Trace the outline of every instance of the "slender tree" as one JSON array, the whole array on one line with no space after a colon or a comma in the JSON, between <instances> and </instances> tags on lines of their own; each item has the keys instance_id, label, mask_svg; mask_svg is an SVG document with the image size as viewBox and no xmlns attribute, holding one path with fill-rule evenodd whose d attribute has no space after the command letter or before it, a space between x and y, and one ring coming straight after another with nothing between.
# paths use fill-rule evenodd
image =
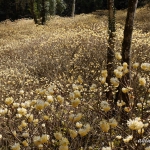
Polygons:
<instances>
[{"instance_id":1,"label":"slender tree","mask_svg":"<svg viewBox=\"0 0 150 150\"><path fill-rule=\"evenodd\" d=\"M29 3L30 11L33 17L35 24L37 24L38 23L37 16L35 12L35 6L34 8L35 0L29 0Z\"/></svg>"},{"instance_id":2,"label":"slender tree","mask_svg":"<svg viewBox=\"0 0 150 150\"><path fill-rule=\"evenodd\" d=\"M106 79L106 81L108 84L109 89L106 93L106 96L108 100L113 100L113 98L111 86L110 79L113 75L114 67L113 68L114 52L114 45L115 39L114 41L115 33L114 35L115 29L115 13L114 0L107 0L108 6L108 19L109 39L108 41L109 45L107 51L107 69L108 75Z\"/></svg>"},{"instance_id":3,"label":"slender tree","mask_svg":"<svg viewBox=\"0 0 150 150\"><path fill-rule=\"evenodd\" d=\"M46 13L45 0L42 0L41 4L42 6L41 14L42 20L41 21L42 25L44 25L46 21Z\"/></svg>"},{"instance_id":4,"label":"slender tree","mask_svg":"<svg viewBox=\"0 0 150 150\"><path fill-rule=\"evenodd\" d=\"M131 49L132 35L134 23L134 19L137 6L138 2L138 0L129 0L128 4L128 8L126 20L124 32L124 36L122 46L122 63L127 63L128 65L128 73L127 73L122 77L120 87L119 85L118 93L119 93L116 98L118 101L120 98L127 104L123 107L129 107L129 97L128 93L124 93L121 91L124 86L127 87L129 86L130 88L130 82L131 78L130 73L131 67L130 62L131 64ZM129 118L126 112L122 110L121 122L124 123L129 119Z\"/></svg>"},{"instance_id":5,"label":"slender tree","mask_svg":"<svg viewBox=\"0 0 150 150\"><path fill-rule=\"evenodd\" d=\"M72 17L74 17L75 13L75 0L73 0L72 9Z\"/></svg>"}]
</instances>

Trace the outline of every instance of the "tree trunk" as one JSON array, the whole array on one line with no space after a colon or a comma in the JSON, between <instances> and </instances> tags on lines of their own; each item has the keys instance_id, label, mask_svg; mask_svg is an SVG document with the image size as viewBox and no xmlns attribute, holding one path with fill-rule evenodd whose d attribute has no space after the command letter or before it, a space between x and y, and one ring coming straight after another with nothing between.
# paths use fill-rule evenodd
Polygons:
<instances>
[{"instance_id":1,"label":"tree trunk","mask_svg":"<svg viewBox=\"0 0 150 150\"><path fill-rule=\"evenodd\" d=\"M115 33L114 35L115 29L115 13L114 0L109 0L107 1L108 5L108 19L109 23L108 27L109 31L109 41L108 39L109 46L107 50L107 69L108 75L106 79L106 83L107 82L109 87L109 91L106 92L106 96L108 100L113 100L113 96L111 86L110 79L113 75L114 67L113 68L114 52L114 45L115 41L114 39Z\"/></svg>"},{"instance_id":2,"label":"tree trunk","mask_svg":"<svg viewBox=\"0 0 150 150\"><path fill-rule=\"evenodd\" d=\"M121 80L122 84L121 88L119 89L121 90L123 86L128 86L130 86L130 80L131 76L130 78L131 64L130 66L131 60L131 48L132 36L134 21L135 12L137 7L138 0L129 0L128 7L126 22L124 32L124 37L122 45L122 63L126 62L128 65L129 72L123 76ZM122 91L122 100L127 104L124 106L129 107L129 97L127 93L123 93ZM123 113L123 114L121 118L125 120L121 120L125 123L128 118L127 113L125 113L122 109Z\"/></svg>"},{"instance_id":3,"label":"tree trunk","mask_svg":"<svg viewBox=\"0 0 150 150\"><path fill-rule=\"evenodd\" d=\"M42 25L44 25L46 21L46 15L45 4L45 0L42 0L42 10L41 14L42 20Z\"/></svg>"},{"instance_id":4,"label":"tree trunk","mask_svg":"<svg viewBox=\"0 0 150 150\"><path fill-rule=\"evenodd\" d=\"M72 17L74 17L75 13L75 0L73 0L72 9Z\"/></svg>"},{"instance_id":5,"label":"tree trunk","mask_svg":"<svg viewBox=\"0 0 150 150\"><path fill-rule=\"evenodd\" d=\"M38 23L36 15L34 9L34 0L30 0L29 2L30 6L30 10L34 20L34 21L36 25Z\"/></svg>"}]
</instances>

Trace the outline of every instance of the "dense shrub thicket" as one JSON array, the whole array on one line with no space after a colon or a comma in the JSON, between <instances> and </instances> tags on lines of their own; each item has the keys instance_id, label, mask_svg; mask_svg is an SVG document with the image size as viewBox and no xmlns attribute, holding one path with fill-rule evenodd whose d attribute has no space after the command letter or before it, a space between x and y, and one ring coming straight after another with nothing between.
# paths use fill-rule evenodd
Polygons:
<instances>
[{"instance_id":1,"label":"dense shrub thicket","mask_svg":"<svg viewBox=\"0 0 150 150\"><path fill-rule=\"evenodd\" d=\"M143 22L142 12L144 12L144 20L149 18L149 12L144 8L138 10L133 34L132 49L131 70L128 70L126 62L121 63L121 57L120 53L123 35L123 28L124 12L120 11L117 15L115 46L115 60L114 64L115 68L113 77L111 79L113 94L114 99L118 84L122 84L120 78L129 71L132 77L129 85L123 85L122 91L129 94L130 102L129 107L120 99L116 105L106 99L106 92L108 88L106 81L107 74L106 67L106 54L108 45L107 16L98 17L92 14L84 15L76 15L75 19L55 16L44 26L35 25L32 20L18 20L14 22L7 21L0 23L0 35L4 38L0 40L0 149L25 150L37 149L64 150L118 150L122 149L139 150L150 150L149 140L150 134L150 114L149 110L150 106L150 59L149 55L150 43L150 32L144 30L146 25L148 30L148 23ZM123 124L120 122L123 111L128 114L129 120Z\"/></svg>"}]
</instances>

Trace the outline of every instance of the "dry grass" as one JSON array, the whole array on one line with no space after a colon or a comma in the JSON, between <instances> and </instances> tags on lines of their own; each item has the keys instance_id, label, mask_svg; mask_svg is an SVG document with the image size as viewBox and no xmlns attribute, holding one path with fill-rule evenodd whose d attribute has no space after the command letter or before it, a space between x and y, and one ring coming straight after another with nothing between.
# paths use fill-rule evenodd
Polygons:
<instances>
[{"instance_id":1,"label":"dry grass","mask_svg":"<svg viewBox=\"0 0 150 150\"><path fill-rule=\"evenodd\" d=\"M63 145L64 139L58 140L54 135L55 132L61 132L63 136L69 140L69 149L72 150L90 149L97 150L110 146L114 150L120 149L125 137L132 134L133 140L126 144L127 149L137 149L136 140L150 136L148 130L149 126L144 128L145 132L141 135L120 124L119 123L121 111L120 107L116 107L115 111L112 107L109 114L102 110L101 102L106 100L105 93L108 85L101 82L101 72L106 66L107 38L108 38L107 29L107 16L97 17L91 14L83 15L77 15L74 19L70 18L62 18L57 16L53 18L44 26L35 25L32 20L28 20L24 19L13 22L7 21L0 23L0 97L1 95L0 119L1 149L6 149L11 147L15 142L20 144L21 150L45 149L58 150L67 148L68 144ZM140 67L137 69L132 68L132 82L129 86L134 89L129 92L131 99L131 106L129 114L129 118L141 117L144 124L149 123L147 119L149 115L148 109L150 105L149 96L150 89L149 76L149 72L141 70ZM144 8L137 11L140 15L137 15L135 29L134 28L132 47L132 63L137 62L141 65L143 62L150 63L149 51L150 47L150 37L148 16ZM122 11L117 13L116 34L116 39L115 52L120 52L123 35L123 20L126 13ZM117 115L112 116L117 120L118 124L117 128L111 128L107 134L100 128L99 123L104 117L108 122L114 111ZM78 121L85 126L86 136L82 136L81 131L76 125L76 121L71 120L70 115L79 113L83 114L81 119L78 115ZM138 81L139 77L144 77L147 81L145 86L139 86ZM70 129L78 131L78 135L74 139L70 137ZM26 108L25 115L20 116L17 108ZM42 140L42 134L49 135L49 140ZM142 21L142 11L146 16L145 18L144 27ZM116 60L114 66L122 66L121 62ZM22 143L25 139L29 146L27 147L23 146ZM144 147L140 144L141 150L150 145L147 142ZM23 127L22 119L29 124ZM29 133L29 137L22 137L25 132ZM123 140L117 140L116 136L121 135ZM33 120L29 121L29 114L34 116ZM39 141L34 141L35 136L39 136ZM48 96L52 96L53 101L48 100ZM6 100L11 101L15 101L8 105ZM142 108L137 107L137 103L141 104ZM114 93L116 92L116 88L112 86ZM38 119L37 125L34 119ZM74 98L70 97L74 94ZM19 103L14 105L14 102ZM61 146L66 146L62 148Z\"/></svg>"}]
</instances>

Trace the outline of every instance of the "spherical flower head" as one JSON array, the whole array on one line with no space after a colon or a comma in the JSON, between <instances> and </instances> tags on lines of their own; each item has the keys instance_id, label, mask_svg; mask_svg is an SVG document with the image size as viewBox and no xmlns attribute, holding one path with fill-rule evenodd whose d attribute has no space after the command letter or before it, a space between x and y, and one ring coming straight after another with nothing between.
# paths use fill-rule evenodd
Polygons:
<instances>
[{"instance_id":1,"label":"spherical flower head","mask_svg":"<svg viewBox=\"0 0 150 150\"><path fill-rule=\"evenodd\" d=\"M63 137L62 138L60 141L60 145L63 146L67 146L69 143L68 139Z\"/></svg>"},{"instance_id":2,"label":"spherical flower head","mask_svg":"<svg viewBox=\"0 0 150 150\"><path fill-rule=\"evenodd\" d=\"M47 102L52 103L53 101L53 97L50 95L48 95L47 98Z\"/></svg>"},{"instance_id":3,"label":"spherical flower head","mask_svg":"<svg viewBox=\"0 0 150 150\"><path fill-rule=\"evenodd\" d=\"M33 114L27 114L26 117L28 122L32 122L34 117Z\"/></svg>"},{"instance_id":4,"label":"spherical flower head","mask_svg":"<svg viewBox=\"0 0 150 150\"><path fill-rule=\"evenodd\" d=\"M141 65L141 69L145 71L150 71L150 63L142 63Z\"/></svg>"},{"instance_id":5,"label":"spherical flower head","mask_svg":"<svg viewBox=\"0 0 150 150\"><path fill-rule=\"evenodd\" d=\"M13 107L17 107L16 108L20 106L20 104L19 103L15 103L14 101L13 106Z\"/></svg>"},{"instance_id":6,"label":"spherical flower head","mask_svg":"<svg viewBox=\"0 0 150 150\"><path fill-rule=\"evenodd\" d=\"M66 146L60 145L59 150L68 150L69 149L67 145Z\"/></svg>"},{"instance_id":7,"label":"spherical flower head","mask_svg":"<svg viewBox=\"0 0 150 150\"><path fill-rule=\"evenodd\" d=\"M87 133L88 133L86 129L79 129L78 133L79 133L82 138L84 136L87 135Z\"/></svg>"},{"instance_id":8,"label":"spherical flower head","mask_svg":"<svg viewBox=\"0 0 150 150\"><path fill-rule=\"evenodd\" d=\"M64 102L64 98L60 95L57 96L57 101L61 104Z\"/></svg>"},{"instance_id":9,"label":"spherical flower head","mask_svg":"<svg viewBox=\"0 0 150 150\"><path fill-rule=\"evenodd\" d=\"M77 79L80 84L84 83L83 82L82 76L80 74Z\"/></svg>"},{"instance_id":10,"label":"spherical flower head","mask_svg":"<svg viewBox=\"0 0 150 150\"><path fill-rule=\"evenodd\" d=\"M24 132L23 134L22 132L22 136L25 138L29 137L29 133L28 132Z\"/></svg>"},{"instance_id":11,"label":"spherical flower head","mask_svg":"<svg viewBox=\"0 0 150 150\"><path fill-rule=\"evenodd\" d=\"M107 112L111 109L110 106L107 101L102 101L100 105L101 105L102 109L106 112Z\"/></svg>"},{"instance_id":12,"label":"spherical flower head","mask_svg":"<svg viewBox=\"0 0 150 150\"><path fill-rule=\"evenodd\" d=\"M102 77L100 80L101 84L105 84L106 80L106 77Z\"/></svg>"},{"instance_id":13,"label":"spherical flower head","mask_svg":"<svg viewBox=\"0 0 150 150\"><path fill-rule=\"evenodd\" d=\"M123 64L123 70L127 68L128 66L128 65L125 61Z\"/></svg>"},{"instance_id":14,"label":"spherical flower head","mask_svg":"<svg viewBox=\"0 0 150 150\"><path fill-rule=\"evenodd\" d=\"M118 87L119 85L119 80L118 79L113 77L113 78L110 79L111 85L112 83L114 87Z\"/></svg>"},{"instance_id":15,"label":"spherical flower head","mask_svg":"<svg viewBox=\"0 0 150 150\"><path fill-rule=\"evenodd\" d=\"M13 103L14 99L11 97L9 97L5 99L5 104L9 105Z\"/></svg>"},{"instance_id":16,"label":"spherical flower head","mask_svg":"<svg viewBox=\"0 0 150 150\"><path fill-rule=\"evenodd\" d=\"M134 63L133 66L134 69L137 69L139 67L139 63Z\"/></svg>"},{"instance_id":17,"label":"spherical flower head","mask_svg":"<svg viewBox=\"0 0 150 150\"><path fill-rule=\"evenodd\" d=\"M54 136L57 140L61 140L62 138L62 134L60 132L56 132L55 134L54 132Z\"/></svg>"},{"instance_id":18,"label":"spherical flower head","mask_svg":"<svg viewBox=\"0 0 150 150\"><path fill-rule=\"evenodd\" d=\"M144 149L146 150L150 150L150 146L149 146Z\"/></svg>"},{"instance_id":19,"label":"spherical flower head","mask_svg":"<svg viewBox=\"0 0 150 150\"><path fill-rule=\"evenodd\" d=\"M77 98L73 100L72 99L71 103L73 107L78 107L78 105L82 102Z\"/></svg>"},{"instance_id":20,"label":"spherical flower head","mask_svg":"<svg viewBox=\"0 0 150 150\"><path fill-rule=\"evenodd\" d=\"M20 150L20 144L19 143L15 143L11 148L13 150Z\"/></svg>"},{"instance_id":21,"label":"spherical flower head","mask_svg":"<svg viewBox=\"0 0 150 150\"><path fill-rule=\"evenodd\" d=\"M34 119L33 122L34 125L37 125L39 121L38 119Z\"/></svg>"},{"instance_id":22,"label":"spherical flower head","mask_svg":"<svg viewBox=\"0 0 150 150\"><path fill-rule=\"evenodd\" d=\"M37 100L37 102L35 108L38 110L43 110L44 108L45 102L42 100Z\"/></svg>"},{"instance_id":23,"label":"spherical flower head","mask_svg":"<svg viewBox=\"0 0 150 150\"><path fill-rule=\"evenodd\" d=\"M75 115L74 114L70 114L69 116L69 120L72 121L74 120Z\"/></svg>"},{"instance_id":24,"label":"spherical flower head","mask_svg":"<svg viewBox=\"0 0 150 150\"><path fill-rule=\"evenodd\" d=\"M18 113L19 114L23 116L27 114L27 110L24 108L19 108L17 109Z\"/></svg>"},{"instance_id":25,"label":"spherical flower head","mask_svg":"<svg viewBox=\"0 0 150 150\"><path fill-rule=\"evenodd\" d=\"M25 122L25 120L22 120L21 125L21 127L25 128L26 126L27 128L28 123Z\"/></svg>"},{"instance_id":26,"label":"spherical flower head","mask_svg":"<svg viewBox=\"0 0 150 150\"><path fill-rule=\"evenodd\" d=\"M134 136L130 135L128 136L124 139L122 140L126 143L127 143L133 139L133 137Z\"/></svg>"},{"instance_id":27,"label":"spherical flower head","mask_svg":"<svg viewBox=\"0 0 150 150\"><path fill-rule=\"evenodd\" d=\"M143 134L144 133L144 129L143 128L138 130L138 134Z\"/></svg>"},{"instance_id":28,"label":"spherical flower head","mask_svg":"<svg viewBox=\"0 0 150 150\"><path fill-rule=\"evenodd\" d=\"M40 136L34 136L33 139L33 143L37 146L41 144L41 140Z\"/></svg>"},{"instance_id":29,"label":"spherical flower head","mask_svg":"<svg viewBox=\"0 0 150 150\"><path fill-rule=\"evenodd\" d=\"M84 125L85 130L88 132L91 130L91 127L89 123L85 124L87 125Z\"/></svg>"},{"instance_id":30,"label":"spherical flower head","mask_svg":"<svg viewBox=\"0 0 150 150\"><path fill-rule=\"evenodd\" d=\"M121 54L118 52L116 52L115 55L115 57L117 60L121 60L122 58Z\"/></svg>"},{"instance_id":31,"label":"spherical flower head","mask_svg":"<svg viewBox=\"0 0 150 150\"><path fill-rule=\"evenodd\" d=\"M128 122L127 120L127 123L128 127L132 130L138 130L142 128L143 128L144 125L142 121L139 120L139 118L136 118L132 120L130 118Z\"/></svg>"},{"instance_id":32,"label":"spherical flower head","mask_svg":"<svg viewBox=\"0 0 150 150\"><path fill-rule=\"evenodd\" d=\"M116 136L116 139L120 140L122 137L123 136Z\"/></svg>"},{"instance_id":33,"label":"spherical flower head","mask_svg":"<svg viewBox=\"0 0 150 150\"><path fill-rule=\"evenodd\" d=\"M24 93L24 90L20 90L19 93L21 95L25 94Z\"/></svg>"},{"instance_id":34,"label":"spherical flower head","mask_svg":"<svg viewBox=\"0 0 150 150\"><path fill-rule=\"evenodd\" d=\"M72 100L74 99L74 93L69 93L69 97L71 101Z\"/></svg>"},{"instance_id":35,"label":"spherical flower head","mask_svg":"<svg viewBox=\"0 0 150 150\"><path fill-rule=\"evenodd\" d=\"M77 128L81 128L83 126L82 123L78 122L76 122L76 126Z\"/></svg>"},{"instance_id":36,"label":"spherical flower head","mask_svg":"<svg viewBox=\"0 0 150 150\"><path fill-rule=\"evenodd\" d=\"M72 84L72 87L74 91L77 90L78 90L78 85L74 84Z\"/></svg>"},{"instance_id":37,"label":"spherical flower head","mask_svg":"<svg viewBox=\"0 0 150 150\"><path fill-rule=\"evenodd\" d=\"M142 108L142 103L137 103L137 107L140 108Z\"/></svg>"},{"instance_id":38,"label":"spherical flower head","mask_svg":"<svg viewBox=\"0 0 150 150\"><path fill-rule=\"evenodd\" d=\"M22 142L23 146L28 147L29 145L27 141L28 140L25 140Z\"/></svg>"},{"instance_id":39,"label":"spherical flower head","mask_svg":"<svg viewBox=\"0 0 150 150\"><path fill-rule=\"evenodd\" d=\"M77 98L81 97L81 94L79 90L75 90L74 93L75 98Z\"/></svg>"},{"instance_id":40,"label":"spherical flower head","mask_svg":"<svg viewBox=\"0 0 150 150\"><path fill-rule=\"evenodd\" d=\"M104 76L106 78L108 75L107 70L102 70L101 74L103 78Z\"/></svg>"},{"instance_id":41,"label":"spherical flower head","mask_svg":"<svg viewBox=\"0 0 150 150\"><path fill-rule=\"evenodd\" d=\"M112 150L111 147L102 147L102 150Z\"/></svg>"},{"instance_id":42,"label":"spherical flower head","mask_svg":"<svg viewBox=\"0 0 150 150\"><path fill-rule=\"evenodd\" d=\"M69 129L70 137L74 139L77 135L78 134L76 130L73 130Z\"/></svg>"},{"instance_id":43,"label":"spherical flower head","mask_svg":"<svg viewBox=\"0 0 150 150\"><path fill-rule=\"evenodd\" d=\"M122 88L122 92L124 93L128 93L129 91L129 89L127 88Z\"/></svg>"},{"instance_id":44,"label":"spherical flower head","mask_svg":"<svg viewBox=\"0 0 150 150\"><path fill-rule=\"evenodd\" d=\"M115 68L114 73L117 78L122 78L123 74L124 73L120 71L116 69Z\"/></svg>"},{"instance_id":45,"label":"spherical flower head","mask_svg":"<svg viewBox=\"0 0 150 150\"><path fill-rule=\"evenodd\" d=\"M97 87L96 84L92 84L90 88L90 91L94 91L96 88Z\"/></svg>"},{"instance_id":46,"label":"spherical flower head","mask_svg":"<svg viewBox=\"0 0 150 150\"><path fill-rule=\"evenodd\" d=\"M102 119L104 120L100 121L100 127L103 132L108 132L110 128L110 125L109 124L106 120Z\"/></svg>"},{"instance_id":47,"label":"spherical flower head","mask_svg":"<svg viewBox=\"0 0 150 150\"><path fill-rule=\"evenodd\" d=\"M42 144L45 143L47 143L49 139L49 135L45 134L42 134L41 139L40 139Z\"/></svg>"},{"instance_id":48,"label":"spherical flower head","mask_svg":"<svg viewBox=\"0 0 150 150\"><path fill-rule=\"evenodd\" d=\"M122 72L123 70L123 66L118 66L117 69L118 71Z\"/></svg>"},{"instance_id":49,"label":"spherical flower head","mask_svg":"<svg viewBox=\"0 0 150 150\"><path fill-rule=\"evenodd\" d=\"M139 78L139 85L144 86L146 85L146 81L145 78Z\"/></svg>"},{"instance_id":50,"label":"spherical flower head","mask_svg":"<svg viewBox=\"0 0 150 150\"><path fill-rule=\"evenodd\" d=\"M112 128L115 128L118 124L119 123L115 120L117 119L112 118L110 120L109 118L109 123Z\"/></svg>"},{"instance_id":51,"label":"spherical flower head","mask_svg":"<svg viewBox=\"0 0 150 150\"><path fill-rule=\"evenodd\" d=\"M144 129L145 128L149 126L149 123L145 123L144 125Z\"/></svg>"},{"instance_id":52,"label":"spherical flower head","mask_svg":"<svg viewBox=\"0 0 150 150\"><path fill-rule=\"evenodd\" d=\"M43 117L44 120L49 120L49 116L45 115Z\"/></svg>"},{"instance_id":53,"label":"spherical flower head","mask_svg":"<svg viewBox=\"0 0 150 150\"><path fill-rule=\"evenodd\" d=\"M124 111L128 113L128 111L129 113L131 109L129 108L131 107L124 107Z\"/></svg>"},{"instance_id":54,"label":"spherical flower head","mask_svg":"<svg viewBox=\"0 0 150 150\"><path fill-rule=\"evenodd\" d=\"M4 115L8 112L7 108L3 109L0 108L0 115Z\"/></svg>"},{"instance_id":55,"label":"spherical flower head","mask_svg":"<svg viewBox=\"0 0 150 150\"><path fill-rule=\"evenodd\" d=\"M80 121L83 115L81 114L83 113L78 113L74 118L74 120L72 121L76 122Z\"/></svg>"}]
</instances>

